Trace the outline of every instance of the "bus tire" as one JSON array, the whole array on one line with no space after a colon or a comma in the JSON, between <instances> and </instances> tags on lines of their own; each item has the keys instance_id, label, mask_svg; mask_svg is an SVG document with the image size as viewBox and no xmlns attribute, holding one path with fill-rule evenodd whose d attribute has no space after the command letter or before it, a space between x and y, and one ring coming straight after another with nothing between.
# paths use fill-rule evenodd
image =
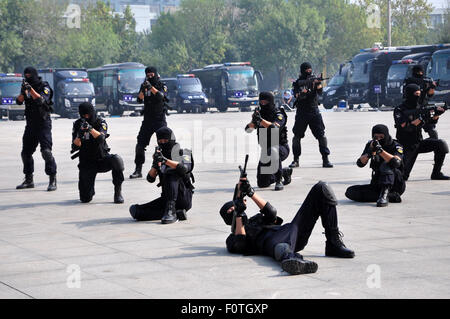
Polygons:
<instances>
[{"instance_id":1,"label":"bus tire","mask_svg":"<svg viewBox=\"0 0 450 319\"><path fill-rule=\"evenodd\" d=\"M222 113L227 111L228 107L224 106L219 106L221 107L218 107L219 112L223 112Z\"/></svg>"},{"instance_id":2,"label":"bus tire","mask_svg":"<svg viewBox=\"0 0 450 319\"><path fill-rule=\"evenodd\" d=\"M178 106L177 108L177 112L178 114L182 114L183 112L183 110L181 106Z\"/></svg>"}]
</instances>

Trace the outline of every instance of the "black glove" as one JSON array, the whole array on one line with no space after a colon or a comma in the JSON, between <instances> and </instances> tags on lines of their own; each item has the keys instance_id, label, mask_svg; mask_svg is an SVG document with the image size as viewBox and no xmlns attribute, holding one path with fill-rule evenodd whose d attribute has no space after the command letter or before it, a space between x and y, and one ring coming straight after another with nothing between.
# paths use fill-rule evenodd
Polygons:
<instances>
[{"instance_id":1,"label":"black glove","mask_svg":"<svg viewBox=\"0 0 450 319\"><path fill-rule=\"evenodd\" d=\"M247 208L245 203L243 199L239 199L235 201L234 202L236 217L242 217L246 216L245 212L246 208Z\"/></svg>"},{"instance_id":2,"label":"black glove","mask_svg":"<svg viewBox=\"0 0 450 319\"><path fill-rule=\"evenodd\" d=\"M151 90L152 86L150 82L147 80L143 83L143 88L149 90Z\"/></svg>"},{"instance_id":3,"label":"black glove","mask_svg":"<svg viewBox=\"0 0 450 319\"><path fill-rule=\"evenodd\" d=\"M439 116L445 113L445 109L442 111L441 111L436 108L434 114L434 116Z\"/></svg>"},{"instance_id":4,"label":"black glove","mask_svg":"<svg viewBox=\"0 0 450 319\"><path fill-rule=\"evenodd\" d=\"M155 165L159 167L158 163L165 164L167 160L167 159L160 151L156 151L154 155L153 156L153 162Z\"/></svg>"},{"instance_id":5,"label":"black glove","mask_svg":"<svg viewBox=\"0 0 450 319\"><path fill-rule=\"evenodd\" d=\"M23 79L22 86L22 87L24 91L26 90L30 92L32 87L31 86L29 83L24 80Z\"/></svg>"},{"instance_id":6,"label":"black glove","mask_svg":"<svg viewBox=\"0 0 450 319\"><path fill-rule=\"evenodd\" d=\"M383 152L383 149L381 145L378 140L374 140L372 144L373 145L373 149L376 154L377 155L378 155Z\"/></svg>"},{"instance_id":7,"label":"black glove","mask_svg":"<svg viewBox=\"0 0 450 319\"><path fill-rule=\"evenodd\" d=\"M242 194L251 198L254 194L255 192L250 183L248 180L244 180L246 181L241 181L240 187L240 191Z\"/></svg>"},{"instance_id":8,"label":"black glove","mask_svg":"<svg viewBox=\"0 0 450 319\"><path fill-rule=\"evenodd\" d=\"M252 123L257 127L259 127L261 123L262 119L263 120L261 116L259 111L255 111L252 116Z\"/></svg>"},{"instance_id":9,"label":"black glove","mask_svg":"<svg viewBox=\"0 0 450 319\"><path fill-rule=\"evenodd\" d=\"M80 129L83 133L90 132L93 128L87 121L83 120L83 122L81 124Z\"/></svg>"}]
</instances>

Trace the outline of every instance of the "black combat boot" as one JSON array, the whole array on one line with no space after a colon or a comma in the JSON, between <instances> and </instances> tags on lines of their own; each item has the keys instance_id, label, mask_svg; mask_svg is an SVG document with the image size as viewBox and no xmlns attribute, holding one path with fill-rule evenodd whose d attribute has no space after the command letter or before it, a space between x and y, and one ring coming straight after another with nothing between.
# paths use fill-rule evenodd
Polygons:
<instances>
[{"instance_id":1,"label":"black combat boot","mask_svg":"<svg viewBox=\"0 0 450 319\"><path fill-rule=\"evenodd\" d=\"M291 168L284 168L283 171L283 176L284 182L283 180L283 185L289 185L291 182L291 176L293 172L293 169Z\"/></svg>"},{"instance_id":2,"label":"black combat boot","mask_svg":"<svg viewBox=\"0 0 450 319\"><path fill-rule=\"evenodd\" d=\"M293 162L288 166L291 168L298 168L299 166L299 158L294 158Z\"/></svg>"},{"instance_id":3,"label":"black combat boot","mask_svg":"<svg viewBox=\"0 0 450 319\"><path fill-rule=\"evenodd\" d=\"M136 168L134 173L130 175L130 179L133 179L142 178L142 165L136 165Z\"/></svg>"},{"instance_id":4,"label":"black combat boot","mask_svg":"<svg viewBox=\"0 0 450 319\"><path fill-rule=\"evenodd\" d=\"M377 202L377 207L387 207L389 202L388 197L390 189L390 187L388 186L383 186L380 192L379 198Z\"/></svg>"},{"instance_id":5,"label":"black combat boot","mask_svg":"<svg viewBox=\"0 0 450 319\"><path fill-rule=\"evenodd\" d=\"M28 174L30 175L26 175L25 178L24 182L16 187L16 189L23 189L34 188L33 175L34 174Z\"/></svg>"},{"instance_id":6,"label":"black combat boot","mask_svg":"<svg viewBox=\"0 0 450 319\"><path fill-rule=\"evenodd\" d=\"M137 205L132 205L133 206L130 206L129 210L130 214L134 220L135 218L136 220L137 209Z\"/></svg>"},{"instance_id":7,"label":"black combat boot","mask_svg":"<svg viewBox=\"0 0 450 319\"><path fill-rule=\"evenodd\" d=\"M275 246L274 251L274 256L276 260L281 262L281 266L283 270L292 275L306 274L310 273L314 273L318 270L318 265L314 262L306 260L298 253L294 253L290 247L288 243L280 243Z\"/></svg>"},{"instance_id":8,"label":"black combat boot","mask_svg":"<svg viewBox=\"0 0 450 319\"><path fill-rule=\"evenodd\" d=\"M329 257L348 258L354 258L355 255L353 250L347 249L342 240L343 235L338 228L333 229L325 230L326 239L327 237L325 255Z\"/></svg>"},{"instance_id":9,"label":"black combat boot","mask_svg":"<svg viewBox=\"0 0 450 319\"><path fill-rule=\"evenodd\" d=\"M176 214L179 221L186 221L187 219L187 213L185 209L178 209L180 210L176 210Z\"/></svg>"},{"instance_id":10,"label":"black combat boot","mask_svg":"<svg viewBox=\"0 0 450 319\"><path fill-rule=\"evenodd\" d=\"M47 191L51 192L49 191L54 191L58 188L57 187L56 175L50 175L49 178L49 184L47 190Z\"/></svg>"},{"instance_id":11,"label":"black combat boot","mask_svg":"<svg viewBox=\"0 0 450 319\"><path fill-rule=\"evenodd\" d=\"M280 191L284 189L284 187L282 183L281 184L281 179L280 179L276 181L275 190L276 191Z\"/></svg>"},{"instance_id":12,"label":"black combat boot","mask_svg":"<svg viewBox=\"0 0 450 319\"><path fill-rule=\"evenodd\" d=\"M329 160L328 157L328 155L324 155L322 156L323 162L323 167L326 168L333 168L333 166Z\"/></svg>"},{"instance_id":13,"label":"black combat boot","mask_svg":"<svg viewBox=\"0 0 450 319\"><path fill-rule=\"evenodd\" d=\"M164 224L170 224L174 223L178 221L175 204L175 201L168 201L166 204L165 212L161 220L161 223Z\"/></svg>"},{"instance_id":14,"label":"black combat boot","mask_svg":"<svg viewBox=\"0 0 450 319\"><path fill-rule=\"evenodd\" d=\"M450 178L449 176L444 175L441 171L441 169L443 165L443 159L442 161L438 161L438 163L435 163L433 169L431 177L432 180L449 180Z\"/></svg>"},{"instance_id":15,"label":"black combat boot","mask_svg":"<svg viewBox=\"0 0 450 319\"><path fill-rule=\"evenodd\" d=\"M114 203L118 204L122 204L124 203L124 199L121 192L121 186L115 186L114 197Z\"/></svg>"}]
</instances>

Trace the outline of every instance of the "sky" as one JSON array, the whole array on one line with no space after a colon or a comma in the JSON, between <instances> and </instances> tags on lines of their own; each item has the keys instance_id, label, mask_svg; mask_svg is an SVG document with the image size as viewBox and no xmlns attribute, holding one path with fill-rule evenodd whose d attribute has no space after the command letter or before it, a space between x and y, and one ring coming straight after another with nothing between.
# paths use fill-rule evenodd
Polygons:
<instances>
[{"instance_id":1,"label":"sky","mask_svg":"<svg viewBox=\"0 0 450 319\"><path fill-rule=\"evenodd\" d=\"M435 8L447 8L445 7L450 6L450 1L448 0L428 0L428 2L432 4Z\"/></svg>"}]
</instances>

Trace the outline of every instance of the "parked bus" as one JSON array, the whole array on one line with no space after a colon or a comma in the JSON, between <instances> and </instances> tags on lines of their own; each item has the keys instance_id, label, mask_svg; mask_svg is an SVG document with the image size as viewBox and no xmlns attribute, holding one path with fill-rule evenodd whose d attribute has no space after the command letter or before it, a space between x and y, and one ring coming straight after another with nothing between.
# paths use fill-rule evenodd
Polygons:
<instances>
[{"instance_id":1,"label":"parked bus","mask_svg":"<svg viewBox=\"0 0 450 319\"><path fill-rule=\"evenodd\" d=\"M259 91L259 82L262 81L262 73L254 70L250 62L232 62L234 63L215 64L207 66L201 69L196 69L189 72L199 78L209 101L209 106L217 108L220 112L224 112L229 108L236 108L248 110L253 106L258 105Z\"/></svg>"},{"instance_id":2,"label":"parked bus","mask_svg":"<svg viewBox=\"0 0 450 319\"><path fill-rule=\"evenodd\" d=\"M110 115L117 115L121 116L125 111L141 111L143 108L143 104L138 104L137 99L141 85L145 79L145 65L133 62L126 63L110 64L100 67L88 70L89 78L94 85L97 107L100 110L107 110Z\"/></svg>"},{"instance_id":3,"label":"parked bus","mask_svg":"<svg viewBox=\"0 0 450 319\"><path fill-rule=\"evenodd\" d=\"M438 82L439 84L435 90L435 94L430 101L433 102L443 102L450 106L450 49L446 49L444 50L436 51L432 56L431 60L428 66L427 72L427 76Z\"/></svg>"},{"instance_id":4,"label":"parked bus","mask_svg":"<svg viewBox=\"0 0 450 319\"><path fill-rule=\"evenodd\" d=\"M94 88L88 77L86 69L42 69L37 71L44 82L48 82L53 91L54 112L62 117L75 118L73 117L78 117L78 108L81 103L86 102L90 102L95 105L95 101Z\"/></svg>"},{"instance_id":5,"label":"parked bus","mask_svg":"<svg viewBox=\"0 0 450 319\"><path fill-rule=\"evenodd\" d=\"M0 73L0 107L1 115L0 117L4 115L8 117L8 119L13 120L24 119L25 108L24 104L20 105L16 105L16 98L20 95L22 83L23 78L21 74L7 73L9 74Z\"/></svg>"}]
</instances>

